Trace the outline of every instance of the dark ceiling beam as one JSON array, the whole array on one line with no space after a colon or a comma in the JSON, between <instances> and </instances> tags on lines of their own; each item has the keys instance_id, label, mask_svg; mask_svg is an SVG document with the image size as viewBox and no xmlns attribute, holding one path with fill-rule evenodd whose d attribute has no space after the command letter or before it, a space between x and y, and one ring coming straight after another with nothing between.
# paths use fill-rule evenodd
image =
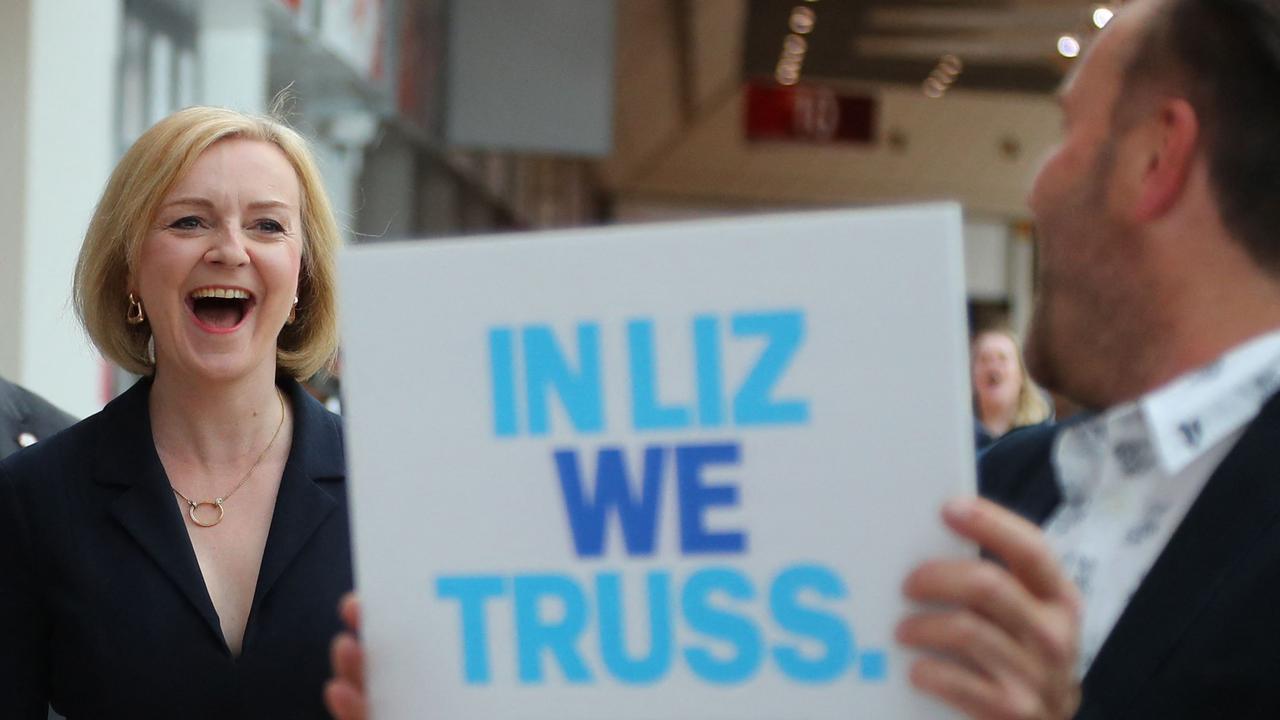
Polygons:
<instances>
[{"instance_id":1,"label":"dark ceiling beam","mask_svg":"<svg viewBox=\"0 0 1280 720\"><path fill-rule=\"evenodd\" d=\"M957 88L1049 94L1059 84L1064 68L1054 52L1057 31L1087 31L1089 0L839 0L835 2L822 1L810 5L817 13L817 25L808 38L808 52L804 60L802 77L807 81L869 83L883 83L919 87L943 55L954 51L966 64ZM771 78L787 28L787 18L798 0L748 0L748 19L743 68L747 77Z\"/></svg>"},{"instance_id":2,"label":"dark ceiling beam","mask_svg":"<svg viewBox=\"0 0 1280 720\"><path fill-rule=\"evenodd\" d=\"M670 19L675 41L676 61L676 90L682 125L687 127L694 119L696 112L696 89L695 76L696 70L695 41L693 27L695 10L693 0L668 0Z\"/></svg>"}]
</instances>

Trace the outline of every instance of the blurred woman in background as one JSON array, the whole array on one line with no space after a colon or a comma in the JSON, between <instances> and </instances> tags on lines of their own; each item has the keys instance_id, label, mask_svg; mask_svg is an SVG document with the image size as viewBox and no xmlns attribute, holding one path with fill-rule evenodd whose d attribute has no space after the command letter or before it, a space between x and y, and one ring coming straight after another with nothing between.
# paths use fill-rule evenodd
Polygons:
<instances>
[{"instance_id":1,"label":"blurred woman in background","mask_svg":"<svg viewBox=\"0 0 1280 720\"><path fill-rule=\"evenodd\" d=\"M971 341L971 370L976 446L980 450L1015 428L1042 423L1051 418L1051 409L1044 395L1028 376L1017 340L1011 331L1003 328L991 328L979 332Z\"/></svg>"},{"instance_id":2,"label":"blurred woman in background","mask_svg":"<svg viewBox=\"0 0 1280 720\"><path fill-rule=\"evenodd\" d=\"M157 123L129 149L109 180L82 245L73 294L80 319L102 355L143 378L98 414L0 463L0 717L44 720L47 703L69 718L325 718L321 688L330 671L326 650L339 627L336 603L352 586L341 424L298 384L332 361L337 335L334 256L340 238L315 165L301 137L275 120L216 108L188 108Z\"/></svg>"}]
</instances>

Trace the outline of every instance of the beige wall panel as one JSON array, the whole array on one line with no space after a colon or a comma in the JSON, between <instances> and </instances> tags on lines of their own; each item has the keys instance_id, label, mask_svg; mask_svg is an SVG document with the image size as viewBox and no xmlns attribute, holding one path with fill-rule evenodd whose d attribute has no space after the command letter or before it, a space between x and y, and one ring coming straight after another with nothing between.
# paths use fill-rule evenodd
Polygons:
<instances>
[{"instance_id":1,"label":"beige wall panel","mask_svg":"<svg viewBox=\"0 0 1280 720\"><path fill-rule=\"evenodd\" d=\"M969 211L1010 218L1026 216L1024 197L1041 157L1058 137L1059 123L1054 103L1049 97L954 92L940 100L930 100L918 92L895 88L881 90L880 141L870 146L785 144L749 144L744 141L741 94L730 96L672 146L666 154L646 164L643 171L617 187L619 195L698 199L748 205L845 205L940 199L958 199ZM905 139L905 145L895 149L883 140L892 133Z\"/></svg>"}]
</instances>

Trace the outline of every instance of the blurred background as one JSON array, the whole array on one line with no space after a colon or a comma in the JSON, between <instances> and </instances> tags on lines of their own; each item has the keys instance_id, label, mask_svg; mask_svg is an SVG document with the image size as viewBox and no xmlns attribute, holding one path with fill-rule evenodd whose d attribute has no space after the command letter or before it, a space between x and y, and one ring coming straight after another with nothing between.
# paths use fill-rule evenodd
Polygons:
<instances>
[{"instance_id":1,"label":"blurred background","mask_svg":"<svg viewBox=\"0 0 1280 720\"><path fill-rule=\"evenodd\" d=\"M68 302L74 261L94 204L116 159L151 123L188 104L210 104L266 112L287 88L281 109L290 123L311 138L349 243L359 243L940 199L963 202L970 317L975 327L1006 322L1020 330L1027 320L1033 289L1034 236L1023 200L1038 162L1061 133L1053 93L1079 52L1111 15L1107 6L1082 0L1 0L0 9L0 237L0 375L27 386L79 417L91 414L132 381L92 352Z\"/></svg>"}]
</instances>

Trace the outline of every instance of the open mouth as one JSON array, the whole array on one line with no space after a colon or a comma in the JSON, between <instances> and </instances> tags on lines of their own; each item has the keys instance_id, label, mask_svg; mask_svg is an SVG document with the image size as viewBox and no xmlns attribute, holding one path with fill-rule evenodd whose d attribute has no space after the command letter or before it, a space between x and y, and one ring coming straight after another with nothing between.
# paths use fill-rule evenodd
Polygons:
<instances>
[{"instance_id":1,"label":"open mouth","mask_svg":"<svg viewBox=\"0 0 1280 720\"><path fill-rule=\"evenodd\" d=\"M239 327L250 313L255 304L255 300L251 292L238 288L204 287L194 291L187 297L187 304L197 324L206 331L217 333L231 332Z\"/></svg>"}]
</instances>

